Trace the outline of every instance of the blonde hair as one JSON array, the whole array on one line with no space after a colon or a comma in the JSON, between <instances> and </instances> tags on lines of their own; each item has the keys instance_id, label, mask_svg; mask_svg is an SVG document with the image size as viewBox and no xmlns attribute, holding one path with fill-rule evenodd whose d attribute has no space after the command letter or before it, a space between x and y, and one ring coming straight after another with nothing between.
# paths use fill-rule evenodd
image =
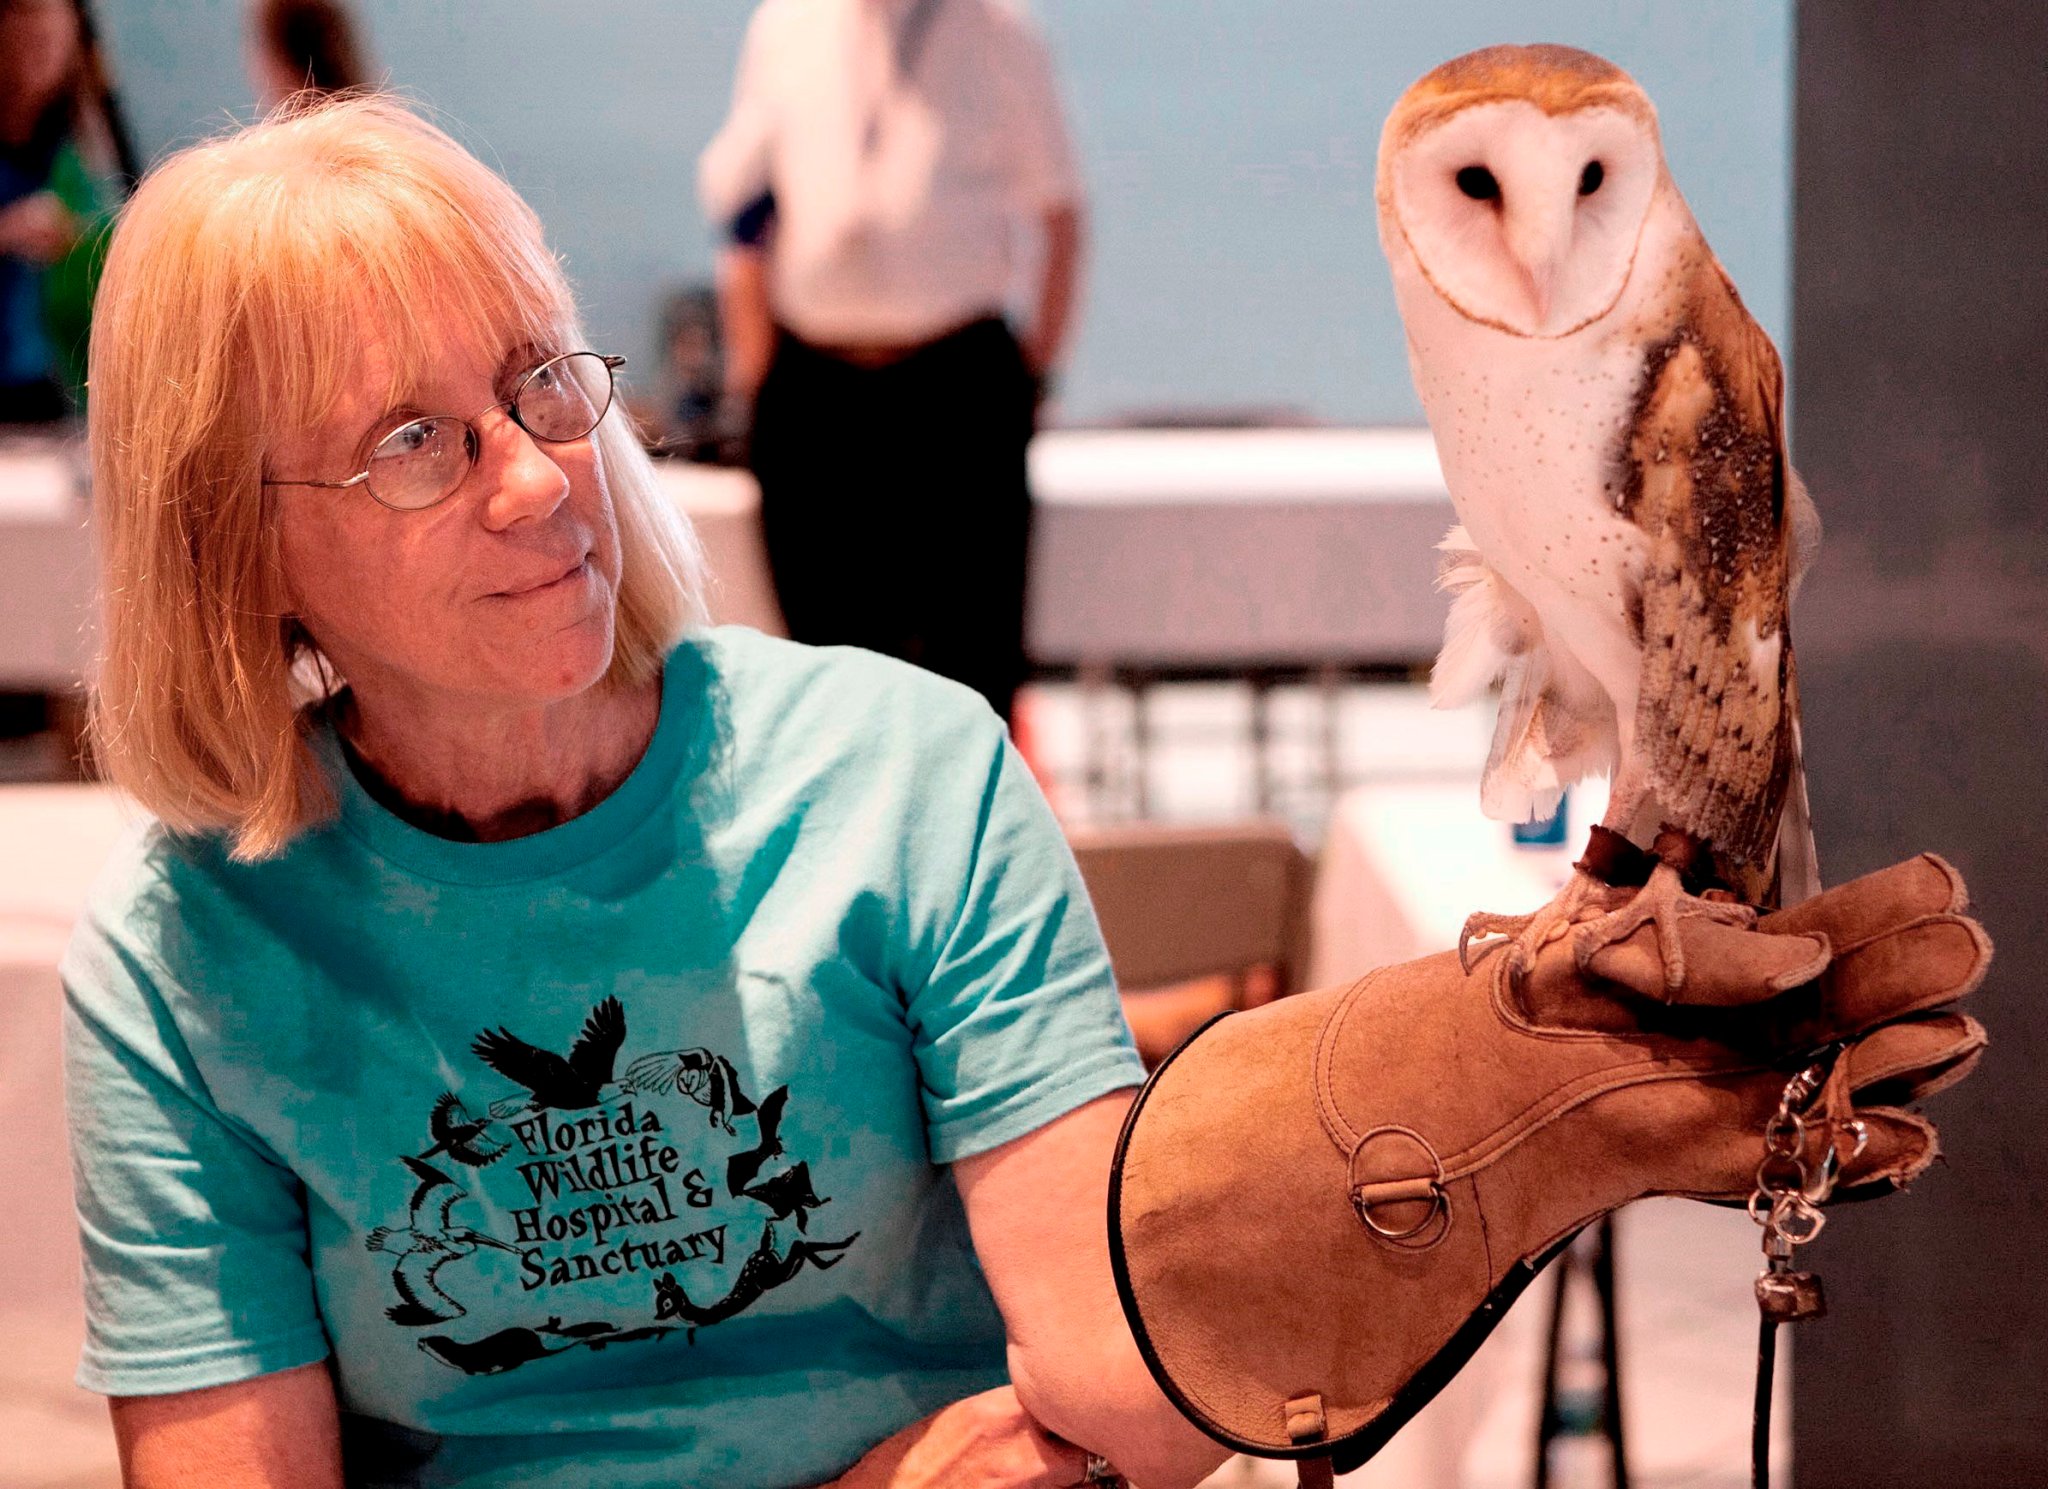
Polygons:
<instances>
[{"instance_id":1,"label":"blonde hair","mask_svg":"<svg viewBox=\"0 0 2048 1489\"><path fill-rule=\"evenodd\" d=\"M92 318L89 439L103 583L104 643L93 698L93 735L104 771L175 831L227 833L236 858L266 858L333 812L333 797L309 742L312 704L334 689L337 675L288 611L262 466L271 440L319 423L360 376L364 326L378 330L394 365L392 397L404 398L429 369L435 352L411 312L426 296L479 346L516 334L567 350L586 346L568 287L532 211L509 186L440 130L389 98L359 95L294 103L272 119L178 153L141 183L114 237ZM614 506L623 551L609 686L648 682L686 626L703 619L701 553L691 528L667 497L617 401L593 436Z\"/></svg>"}]
</instances>

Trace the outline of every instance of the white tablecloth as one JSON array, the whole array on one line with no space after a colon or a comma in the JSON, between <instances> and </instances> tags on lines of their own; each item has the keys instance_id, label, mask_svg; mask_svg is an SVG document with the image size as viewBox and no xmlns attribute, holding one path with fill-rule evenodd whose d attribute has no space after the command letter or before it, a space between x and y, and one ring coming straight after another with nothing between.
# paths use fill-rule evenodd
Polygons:
<instances>
[{"instance_id":1,"label":"white tablecloth","mask_svg":"<svg viewBox=\"0 0 2048 1489\"><path fill-rule=\"evenodd\" d=\"M55 966L87 890L129 817L123 800L103 787L0 787L0 1133L0 1195L5 1197L7 1261L0 1274L0 1475L8 1489L77 1488L119 1482L104 1402L71 1384L84 1329L60 1067L61 996Z\"/></svg>"},{"instance_id":2,"label":"white tablecloth","mask_svg":"<svg viewBox=\"0 0 2048 1489\"><path fill-rule=\"evenodd\" d=\"M39 441L0 444L0 690L60 692L76 685L91 654L93 571L81 453L75 446Z\"/></svg>"},{"instance_id":3,"label":"white tablecloth","mask_svg":"<svg viewBox=\"0 0 2048 1489\"><path fill-rule=\"evenodd\" d=\"M1039 665L1108 664L1226 670L1269 665L1412 664L1436 655L1447 605L1434 588L1438 542L1455 519L1427 428L1383 429L1052 431L1035 439L1029 456L1035 511L1027 649Z\"/></svg>"},{"instance_id":4,"label":"white tablecloth","mask_svg":"<svg viewBox=\"0 0 2048 1489\"><path fill-rule=\"evenodd\" d=\"M1446 605L1434 589L1435 545L1453 519L1427 429L1222 431L1050 431L1033 441L1030 458L1036 510L1027 637L1033 660L1055 666L1120 664L1226 670L1251 666L1418 662L1435 655ZM0 689L61 691L77 685L90 658L93 578L85 493L75 452L48 445L0 446ZM779 633L783 628L764 557L755 484L745 472L665 461L660 468L664 488L695 523L710 561L712 617Z\"/></svg>"},{"instance_id":5,"label":"white tablecloth","mask_svg":"<svg viewBox=\"0 0 2048 1489\"><path fill-rule=\"evenodd\" d=\"M1477 909L1519 914L1542 906L1564 884L1585 840L1587 827L1605 810L1606 782L1585 782L1570 791L1566 843L1558 848L1531 848L1512 843L1509 828L1480 814L1477 775L1467 777L1409 780L1366 786L1344 794L1334 806L1320 864L1314 911L1311 986L1323 986L1350 979L1365 971L1454 946L1466 915Z\"/></svg>"}]
</instances>

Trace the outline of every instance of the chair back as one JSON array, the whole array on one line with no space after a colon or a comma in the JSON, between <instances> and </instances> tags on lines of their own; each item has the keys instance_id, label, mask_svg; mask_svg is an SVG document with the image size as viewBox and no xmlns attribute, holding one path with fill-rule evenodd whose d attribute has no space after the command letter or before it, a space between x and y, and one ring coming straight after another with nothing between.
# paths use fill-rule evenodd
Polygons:
<instances>
[{"instance_id":1,"label":"chair back","mask_svg":"<svg viewBox=\"0 0 2048 1489\"><path fill-rule=\"evenodd\" d=\"M1140 823L1072 829L1068 835L1098 916L1131 1021L1149 1060L1216 1011L1298 991L1306 974L1311 865L1286 824L1268 819L1233 824L1192 826ZM1177 988L1171 1010L1146 990ZM1270 969L1269 977L1255 982L1244 975L1258 968Z\"/></svg>"}]
</instances>

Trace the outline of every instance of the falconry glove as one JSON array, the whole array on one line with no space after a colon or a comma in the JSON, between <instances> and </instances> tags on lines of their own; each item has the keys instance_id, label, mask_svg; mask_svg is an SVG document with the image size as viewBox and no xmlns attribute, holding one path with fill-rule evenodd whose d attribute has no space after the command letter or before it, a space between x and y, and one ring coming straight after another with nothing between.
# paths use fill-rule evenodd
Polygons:
<instances>
[{"instance_id":1,"label":"falconry glove","mask_svg":"<svg viewBox=\"0 0 2048 1489\"><path fill-rule=\"evenodd\" d=\"M1791 1186L1818 1199L1867 1197L1904 1186L1934 1161L1936 1130L1904 1105L1966 1075L1986 1043L1976 1020L1943 1007L1979 985L1992 950L1953 867L1925 854L1738 929L1699 917L1682 923L1694 974L1671 1002L1651 927L1600 951L1582 973L1563 939L1544 948L1524 974L1509 956L1484 957L1468 974L1451 951L1211 1022L1157 1070L1134 1104L1119 1144L1109 1202L1112 1257L1123 1305L1145 1358L1168 1397L1211 1436L1242 1452L1304 1460L1303 1483L1357 1467L1423 1406L1466 1361L1542 1265L1584 1225L1636 1198L1669 1194L1734 1204ZM1800 1093L1796 1142L1779 1132L1766 1165L1766 1133L1789 1099L1788 1080Z\"/></svg>"}]
</instances>

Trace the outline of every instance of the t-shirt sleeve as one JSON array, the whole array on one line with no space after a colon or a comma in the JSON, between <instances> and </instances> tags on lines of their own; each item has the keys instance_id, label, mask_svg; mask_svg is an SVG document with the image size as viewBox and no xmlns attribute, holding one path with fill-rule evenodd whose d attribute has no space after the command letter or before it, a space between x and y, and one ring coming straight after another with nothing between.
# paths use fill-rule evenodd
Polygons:
<instances>
[{"instance_id":1,"label":"t-shirt sleeve","mask_svg":"<svg viewBox=\"0 0 2048 1489\"><path fill-rule=\"evenodd\" d=\"M982 709L979 759L987 763L957 903L927 973L906 999L933 1161L950 1163L1029 1133L1097 1096L1141 1083L1145 1074L1120 1007L1106 948L1075 862L1044 797L993 715ZM943 830L953 803L933 801L924 830Z\"/></svg>"},{"instance_id":2,"label":"t-shirt sleeve","mask_svg":"<svg viewBox=\"0 0 2048 1489\"><path fill-rule=\"evenodd\" d=\"M317 1310L309 1260L305 1203L300 1182L257 1139L216 1108L165 1003L162 974L87 919L77 930L64 962L66 1091L82 1249L87 1335L77 1379L87 1389L111 1395L154 1395L218 1385L317 1361L330 1352Z\"/></svg>"},{"instance_id":3,"label":"t-shirt sleeve","mask_svg":"<svg viewBox=\"0 0 2048 1489\"><path fill-rule=\"evenodd\" d=\"M770 79L771 56L783 42L773 7L765 5L750 19L735 74L733 97L728 116L698 159L698 191L701 208L717 227L730 230L743 215L771 191L777 104Z\"/></svg>"},{"instance_id":4,"label":"t-shirt sleeve","mask_svg":"<svg viewBox=\"0 0 2048 1489\"><path fill-rule=\"evenodd\" d=\"M1000 71L1000 94L1008 116L1006 132L1013 152L1013 182L1020 208L1039 211L1082 204L1083 188L1047 46L1025 16L997 13L1007 28L1007 55Z\"/></svg>"}]
</instances>

